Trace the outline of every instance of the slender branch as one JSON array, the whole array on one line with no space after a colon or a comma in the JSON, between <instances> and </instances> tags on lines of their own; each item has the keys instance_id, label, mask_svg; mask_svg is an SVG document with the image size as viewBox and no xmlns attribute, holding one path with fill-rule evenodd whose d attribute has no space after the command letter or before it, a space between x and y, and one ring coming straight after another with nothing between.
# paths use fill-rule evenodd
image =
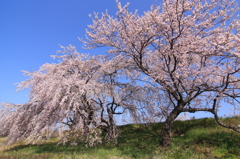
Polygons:
<instances>
[{"instance_id":1,"label":"slender branch","mask_svg":"<svg viewBox=\"0 0 240 159\"><path fill-rule=\"evenodd\" d=\"M220 126L231 129L239 133L240 133L240 128L236 127L235 127L228 125L225 124L220 121L217 113L215 110L217 101L217 97L214 99L213 108L211 112L214 116L215 119Z\"/></svg>"},{"instance_id":2,"label":"slender branch","mask_svg":"<svg viewBox=\"0 0 240 159\"><path fill-rule=\"evenodd\" d=\"M217 113L216 108L217 100L219 96L216 96L213 101L213 107L211 108L185 108L181 111L183 112L187 112L194 113L197 111L207 111L212 113L213 114L215 119L219 125L226 128L231 129L239 133L240 133L240 129L239 127L235 127L222 123L219 119L219 117Z\"/></svg>"}]
</instances>

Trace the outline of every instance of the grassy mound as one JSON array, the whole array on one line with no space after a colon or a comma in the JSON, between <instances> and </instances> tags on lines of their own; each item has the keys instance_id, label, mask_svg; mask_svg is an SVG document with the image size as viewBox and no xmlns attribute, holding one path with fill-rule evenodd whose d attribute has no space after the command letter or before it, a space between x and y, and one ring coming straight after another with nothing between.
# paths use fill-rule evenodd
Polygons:
<instances>
[{"instance_id":1,"label":"grassy mound","mask_svg":"<svg viewBox=\"0 0 240 159\"><path fill-rule=\"evenodd\" d=\"M231 130L218 126L214 119L208 118L184 121L175 121L173 127L172 136L173 142L169 148L158 148L160 130L161 130L162 123L143 124L134 124L122 126L119 127L121 134L118 140L118 145L105 144L90 148L85 147L84 145L80 143L76 146L67 145L57 145L57 138L53 138L43 143L34 145L24 145L22 141L11 146L0 145L0 158L9 159L21 158L26 159L53 159L68 158L66 159L91 158L98 159L102 158L117 159L117 158L124 159L143 158L141 159L154 158L159 159L164 158L181 159L194 158L205 159L219 158L240 159L240 134L236 133ZM222 120L228 123L240 123L240 118L233 117L235 118L227 118ZM4 143L5 137L0 137L0 143Z\"/></svg>"}]
</instances>

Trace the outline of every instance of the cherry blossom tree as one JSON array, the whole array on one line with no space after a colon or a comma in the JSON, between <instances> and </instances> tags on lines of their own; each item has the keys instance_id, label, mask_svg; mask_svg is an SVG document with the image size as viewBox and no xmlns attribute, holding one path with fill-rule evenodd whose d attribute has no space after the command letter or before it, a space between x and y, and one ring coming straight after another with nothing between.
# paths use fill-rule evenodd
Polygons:
<instances>
[{"instance_id":1,"label":"cherry blossom tree","mask_svg":"<svg viewBox=\"0 0 240 159\"><path fill-rule=\"evenodd\" d=\"M163 125L160 136L161 140L160 144L164 147L168 146L171 142L170 134L173 122L181 112L188 112L207 111L212 113L217 121L220 125L231 129L240 132L238 128L233 125L227 125L221 122L218 116L218 111L223 102L233 105L238 115L239 114L240 78L240 69L239 65L240 61L240 23L239 16L235 16L238 9L236 1L222 0L163 0L162 7L154 5L142 15L138 15L137 11L133 13L128 11L128 5L122 6L117 0L117 12L115 18L106 12L100 16L95 12L93 16L93 23L89 25L86 34L86 40L81 40L85 45L86 50L104 46L108 48L108 55L112 58L122 56L121 60L125 61L128 66L124 67L135 71L136 73L129 72L127 76L131 76L131 80L139 81L147 87L151 87L155 90L152 99L156 96L159 96L168 103L159 103L158 107L165 111L166 119Z\"/></svg>"},{"instance_id":2,"label":"cherry blossom tree","mask_svg":"<svg viewBox=\"0 0 240 159\"><path fill-rule=\"evenodd\" d=\"M88 26L87 39L82 41L87 49L92 49L104 46L109 48L107 55L93 56L78 53L74 46L63 47L62 55L52 57L60 59L59 63L51 64L44 64L38 71L30 72L23 72L30 78L18 85L19 89L30 88L29 102L21 105L6 103L0 108L0 135L8 135L8 144L26 138L30 143L40 140L44 137L50 137L57 130L61 138L60 142L64 143L71 140L71 144L76 144L79 139L90 147L102 142L101 133L105 132L105 138L107 142L116 142L118 131L116 125L116 116L128 112L135 122L155 122L165 120L160 135L160 144L165 147L171 143L171 130L174 120L183 112L193 113L199 111L211 112L216 120L220 125L231 129L240 133L239 128L234 125L224 124L218 116L219 107L224 106L223 102L230 104L234 107L235 114L239 114L239 104L240 88L239 84L240 70L239 66L240 58L240 19L235 14L238 9L237 5L234 1L222 0L163 0L162 6L153 6L141 16L128 11L128 5L123 7L117 0L118 11L115 18L106 13L100 17L95 13L93 19L93 24Z\"/></svg>"},{"instance_id":3,"label":"cherry blossom tree","mask_svg":"<svg viewBox=\"0 0 240 159\"><path fill-rule=\"evenodd\" d=\"M92 146L102 142L101 133L105 132L105 138L106 142L117 142L118 130L116 126L115 115L123 114L129 105L127 100L131 99L134 86L129 82L120 83L119 78L123 73L118 68L121 64L117 65L114 61L115 59L107 60L105 56L91 56L78 53L75 47L71 45L63 48L60 52L64 55L52 56L61 60L58 63L42 65L38 71L31 72L23 71L29 78L18 85L19 89L30 88L29 102L21 105L17 105L8 103L3 104L0 110L0 135L8 135L8 143L11 144L19 140L24 139L30 142L36 142L50 136L58 130L60 137L60 142L64 143L71 140L71 144L76 144L79 140L83 142L88 146Z\"/></svg>"}]
</instances>

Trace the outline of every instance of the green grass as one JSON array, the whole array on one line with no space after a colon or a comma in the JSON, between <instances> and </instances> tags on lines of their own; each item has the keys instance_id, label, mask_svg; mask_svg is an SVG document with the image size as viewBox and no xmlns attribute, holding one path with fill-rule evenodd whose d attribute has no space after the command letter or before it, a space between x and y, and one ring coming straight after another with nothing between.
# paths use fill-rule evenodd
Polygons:
<instances>
[{"instance_id":1,"label":"green grass","mask_svg":"<svg viewBox=\"0 0 240 159\"><path fill-rule=\"evenodd\" d=\"M132 159L136 158L147 159L166 159L212 159L216 158L231 159L240 159L240 134L228 129L220 127L213 119L204 118L203 119L184 121L175 121L172 136L173 142L169 148L158 148L160 130L162 123L146 124L137 124L127 125L119 127L121 134L118 140L118 145L104 144L91 148L87 148L81 143L76 146L64 145L57 145L56 138L49 140L44 143L36 145L24 145L22 141L11 146L0 146L0 159L68 159L77 159L81 158L92 159ZM226 118L224 122L233 123L240 123L240 118ZM0 143L4 143L5 137L0 137Z\"/></svg>"}]
</instances>

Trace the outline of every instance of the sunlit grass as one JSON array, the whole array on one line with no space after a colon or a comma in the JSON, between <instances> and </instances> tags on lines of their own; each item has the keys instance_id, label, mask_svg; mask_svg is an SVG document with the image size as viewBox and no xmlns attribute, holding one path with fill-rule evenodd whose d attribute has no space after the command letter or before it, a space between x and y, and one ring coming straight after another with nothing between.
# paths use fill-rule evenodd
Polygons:
<instances>
[{"instance_id":1,"label":"sunlit grass","mask_svg":"<svg viewBox=\"0 0 240 159\"><path fill-rule=\"evenodd\" d=\"M240 134L234 132L234 131L218 126L214 119L203 119L184 121L176 121L174 124L172 136L173 136L173 142L169 148L158 148L160 130L162 123L146 124L135 124L123 126L119 128L121 132L117 145L105 144L94 147L85 147L81 142L78 146L62 145L57 145L57 138L53 138L41 144L31 145L25 145L21 142L10 146L0 146L0 159L4 158L9 159L19 158L30 159L56 159L60 158L73 159L83 158L104 159L131 159L135 158L148 159L152 158L161 159L161 158L184 159L192 158L197 159L227 158L236 159L240 159ZM224 122L234 123L232 122L238 123L240 118L226 118ZM0 139L0 143L4 143L6 138L2 137Z\"/></svg>"}]
</instances>

